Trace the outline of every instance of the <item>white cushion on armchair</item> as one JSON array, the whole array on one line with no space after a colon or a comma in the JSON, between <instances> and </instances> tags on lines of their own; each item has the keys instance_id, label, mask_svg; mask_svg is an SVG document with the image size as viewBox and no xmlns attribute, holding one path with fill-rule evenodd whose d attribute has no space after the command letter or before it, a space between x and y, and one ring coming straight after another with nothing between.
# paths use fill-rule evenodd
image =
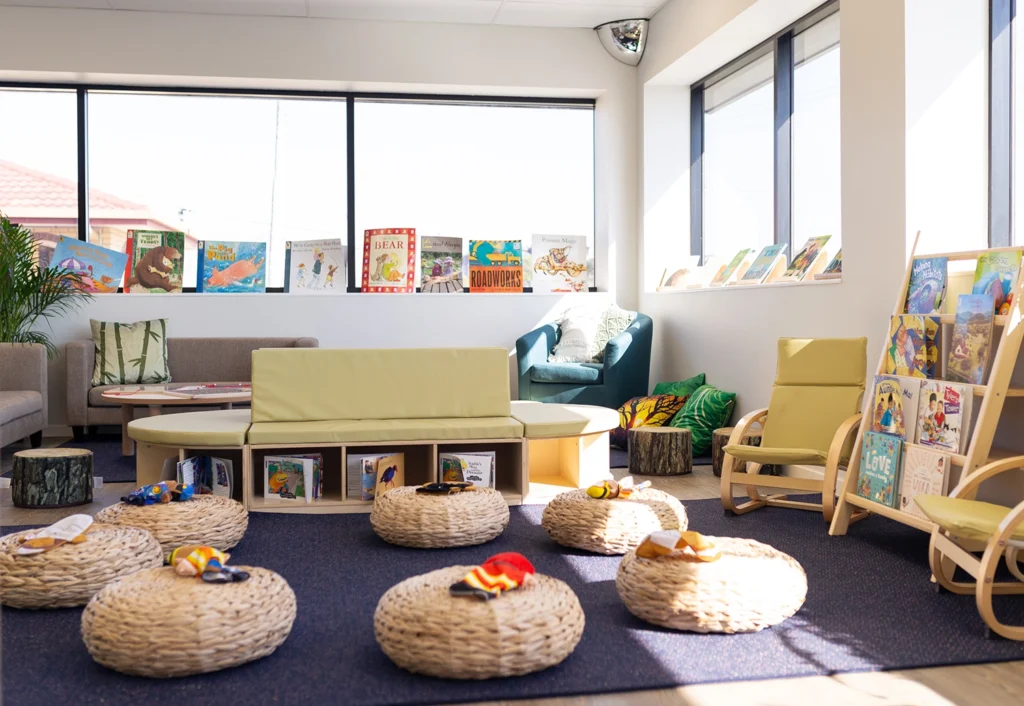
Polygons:
<instances>
[{"instance_id":1,"label":"white cushion on armchair","mask_svg":"<svg viewBox=\"0 0 1024 706\"><path fill-rule=\"evenodd\" d=\"M581 363L602 362L606 345L613 337L626 329L636 317L636 313L623 310L614 303L605 310L589 307L578 307L566 311L559 320L560 338L549 357L549 362L560 363Z\"/></svg>"}]
</instances>

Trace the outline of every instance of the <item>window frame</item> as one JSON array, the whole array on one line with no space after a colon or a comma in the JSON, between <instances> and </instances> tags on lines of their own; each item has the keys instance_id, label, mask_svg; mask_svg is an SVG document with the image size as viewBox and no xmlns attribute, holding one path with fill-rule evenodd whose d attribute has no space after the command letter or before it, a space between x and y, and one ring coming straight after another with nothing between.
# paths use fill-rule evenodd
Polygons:
<instances>
[{"instance_id":1,"label":"window frame","mask_svg":"<svg viewBox=\"0 0 1024 706\"><path fill-rule=\"evenodd\" d=\"M87 241L89 232L88 101L90 92L115 93L135 93L177 95L276 98L280 99L297 98L346 101L347 182L346 186L348 267L347 293L354 294L362 293L356 281L356 258L362 247L362 239L356 232L356 187L357 169L355 157L356 128L355 105L358 100L404 103L416 102L443 105L510 106L590 110L594 123L594 176L592 181L594 229L588 236L593 236L595 283L597 272L597 210L596 98L499 96L481 95L306 90L139 85L0 81L0 90L35 90L76 91L77 100L78 240ZM284 287L267 287L266 293L284 293ZM183 293L196 293L193 287L183 287ZM524 287L524 293L532 293L532 287ZM588 292L597 292L598 287L588 287ZM467 286L463 293L472 293Z\"/></svg>"}]
</instances>

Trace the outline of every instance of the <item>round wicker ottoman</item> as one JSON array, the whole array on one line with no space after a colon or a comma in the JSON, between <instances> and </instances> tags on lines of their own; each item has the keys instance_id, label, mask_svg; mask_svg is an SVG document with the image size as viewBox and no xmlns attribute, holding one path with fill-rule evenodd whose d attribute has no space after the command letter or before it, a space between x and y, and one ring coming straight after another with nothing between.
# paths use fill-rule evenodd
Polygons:
<instances>
[{"instance_id":1,"label":"round wicker ottoman","mask_svg":"<svg viewBox=\"0 0 1024 706\"><path fill-rule=\"evenodd\" d=\"M493 540L501 534L508 524L510 516L508 505L500 493L492 488L446 495L435 495L416 492L412 485L390 490L376 498L370 516L371 525L378 536L389 543L401 546L419 548L446 548L481 544Z\"/></svg>"},{"instance_id":2,"label":"round wicker ottoman","mask_svg":"<svg viewBox=\"0 0 1024 706\"><path fill-rule=\"evenodd\" d=\"M14 553L20 537L28 532L21 532L0 537L0 603L9 607L33 609L72 607L86 604L93 595L112 581L143 569L162 566L163 556L159 543L149 532L137 528L95 524L91 527L85 542L75 545L68 544L36 555L18 555Z\"/></svg>"},{"instance_id":3,"label":"round wicker ottoman","mask_svg":"<svg viewBox=\"0 0 1024 706\"><path fill-rule=\"evenodd\" d=\"M581 638L584 627L584 614L576 595L566 583L543 574L535 574L533 583L489 601L468 597L451 597L449 586L463 578L472 566L453 566L406 579L388 590L379 601L374 616L374 630L377 641L384 653L398 666L409 671L437 677L459 679L482 679L523 675L557 665L570 655Z\"/></svg>"},{"instance_id":4,"label":"round wicker ottoman","mask_svg":"<svg viewBox=\"0 0 1024 706\"><path fill-rule=\"evenodd\" d=\"M146 506L136 506L120 503L105 508L95 515L95 521L137 527L148 530L155 536L165 554L181 545L190 544L206 545L225 551L233 547L242 539L248 524L248 515L241 503L221 496L201 495L184 502L175 502Z\"/></svg>"},{"instance_id":5,"label":"round wicker ottoman","mask_svg":"<svg viewBox=\"0 0 1024 706\"><path fill-rule=\"evenodd\" d=\"M687 530L686 510L678 499L662 491L648 488L636 492L627 499L600 500L589 497L584 488L558 494L543 510L542 525L554 541L562 545L608 555L622 554L636 547L652 532L667 529Z\"/></svg>"},{"instance_id":6,"label":"round wicker ottoman","mask_svg":"<svg viewBox=\"0 0 1024 706\"><path fill-rule=\"evenodd\" d=\"M255 660L270 654L287 639L296 615L296 599L293 590L280 575L264 568L239 566L251 575L247 581L227 584L212 584L193 577L181 577L170 567L150 569L136 573L109 585L94 596L83 612L81 630L86 647L95 661L113 670L128 674L151 677L174 677L216 671Z\"/></svg>"},{"instance_id":7,"label":"round wicker ottoman","mask_svg":"<svg viewBox=\"0 0 1024 706\"><path fill-rule=\"evenodd\" d=\"M748 539L708 537L722 553L721 558L713 562L686 561L669 557L650 559L638 558L633 550L623 557L616 578L617 591L629 611L642 620L668 628L704 633L726 633L753 632L778 624L796 613L804 603L807 590L807 580L803 569L795 559L767 545Z\"/></svg>"}]
</instances>

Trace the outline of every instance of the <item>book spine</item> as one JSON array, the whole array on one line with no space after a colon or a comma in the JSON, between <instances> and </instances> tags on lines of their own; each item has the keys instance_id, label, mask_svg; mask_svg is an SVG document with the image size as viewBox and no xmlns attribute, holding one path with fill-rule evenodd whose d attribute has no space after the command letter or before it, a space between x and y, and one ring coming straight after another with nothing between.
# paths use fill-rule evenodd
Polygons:
<instances>
[{"instance_id":1,"label":"book spine","mask_svg":"<svg viewBox=\"0 0 1024 706\"><path fill-rule=\"evenodd\" d=\"M134 230L127 230L126 249L127 259L123 278L122 289L123 293L127 294L131 292L130 283L131 275L133 271L134 260L133 249L133 242Z\"/></svg>"},{"instance_id":2,"label":"book spine","mask_svg":"<svg viewBox=\"0 0 1024 706\"><path fill-rule=\"evenodd\" d=\"M284 293L290 293L290 281L291 259L291 253L292 241L286 241L285 246L284 278Z\"/></svg>"},{"instance_id":3,"label":"book spine","mask_svg":"<svg viewBox=\"0 0 1024 706\"><path fill-rule=\"evenodd\" d=\"M196 293L203 293L203 288L205 257L205 241L199 241L198 245L196 267L197 272L196 277Z\"/></svg>"},{"instance_id":4,"label":"book spine","mask_svg":"<svg viewBox=\"0 0 1024 706\"><path fill-rule=\"evenodd\" d=\"M363 261L361 279L361 288L363 292L371 292L376 291L376 288L371 288L369 283L370 271L370 244L372 236L378 232L374 230L368 230L364 232L363 253Z\"/></svg>"}]
</instances>

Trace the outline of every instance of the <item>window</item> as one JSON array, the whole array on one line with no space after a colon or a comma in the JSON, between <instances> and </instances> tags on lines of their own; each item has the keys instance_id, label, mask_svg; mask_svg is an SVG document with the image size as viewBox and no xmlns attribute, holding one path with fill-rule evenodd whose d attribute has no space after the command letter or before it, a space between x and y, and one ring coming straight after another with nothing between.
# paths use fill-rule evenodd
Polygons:
<instances>
[{"instance_id":1,"label":"window","mask_svg":"<svg viewBox=\"0 0 1024 706\"><path fill-rule=\"evenodd\" d=\"M587 235L589 284L594 287L594 114L591 106L444 104L421 102L357 100L355 107L356 245L361 248L363 231L374 228L415 227L418 235L462 237L465 257L470 239L517 239L523 241L525 285L529 287L532 265L530 250L532 235ZM357 257L356 283L361 279L361 260Z\"/></svg>"}]
</instances>

